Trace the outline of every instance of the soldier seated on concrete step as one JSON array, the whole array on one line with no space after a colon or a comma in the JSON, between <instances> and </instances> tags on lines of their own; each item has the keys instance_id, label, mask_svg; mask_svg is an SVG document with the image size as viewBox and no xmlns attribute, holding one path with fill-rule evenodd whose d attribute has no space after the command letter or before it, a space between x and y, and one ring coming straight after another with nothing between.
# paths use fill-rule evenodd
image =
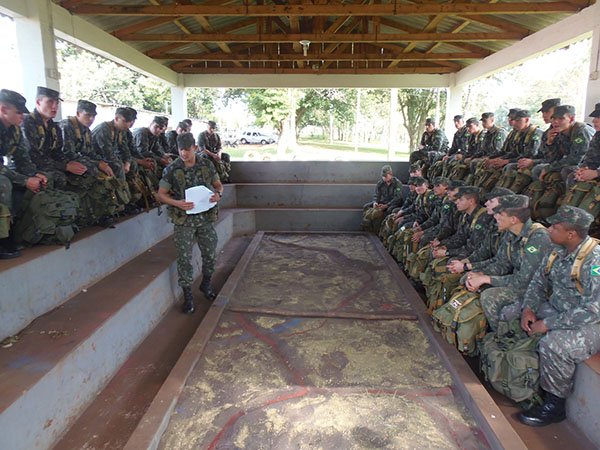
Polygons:
<instances>
[{"instance_id":1,"label":"soldier seated on concrete step","mask_svg":"<svg viewBox=\"0 0 600 450\"><path fill-rule=\"evenodd\" d=\"M596 132L593 137L586 153L579 165L577 170L568 181L568 186L569 190L563 203L581 208L593 215L596 219L590 228L590 235L598 237L599 233L598 218L600 215L600 103L596 103L594 111L590 114Z\"/></svg>"},{"instance_id":2,"label":"soldier seated on concrete step","mask_svg":"<svg viewBox=\"0 0 600 450\"><path fill-rule=\"evenodd\" d=\"M13 223L18 207L14 199L19 196L16 191L20 191L21 196L27 190L37 194L49 181L45 175L37 172L36 168L29 158L29 154L25 146L20 128L19 128L24 119L24 114L29 113L26 104L26 98L14 91L3 89L0 92L0 259L6 259L18 257L20 253L15 241ZM8 165L3 164L5 157L8 161Z\"/></svg>"},{"instance_id":3,"label":"soldier seated on concrete step","mask_svg":"<svg viewBox=\"0 0 600 450\"><path fill-rule=\"evenodd\" d=\"M550 238L554 246L551 253L544 258L531 280L522 300L521 327L529 333L541 333L545 336L540 340L537 347L540 359L540 383L544 396L544 404L530 409L519 414L519 421L531 426L543 426L566 419L565 403L572 391L576 366L600 350L600 248L595 240L588 236L588 229L593 220L591 214L572 206L561 206L555 214L548 218Z\"/></svg>"},{"instance_id":4,"label":"soldier seated on concrete step","mask_svg":"<svg viewBox=\"0 0 600 450\"><path fill-rule=\"evenodd\" d=\"M370 231L378 233L383 221L395 208L399 207L402 201L402 184L400 180L393 176L391 165L384 165L381 170L381 177L376 186L372 202L367 203L363 207L363 218L360 226L362 231Z\"/></svg>"},{"instance_id":5,"label":"soldier seated on concrete step","mask_svg":"<svg viewBox=\"0 0 600 450\"><path fill-rule=\"evenodd\" d=\"M378 234L384 245L387 249L388 247L387 241L389 236L393 234L398 230L400 219L402 216L410 211L414 210L414 203L417 197L416 188L415 184L418 177L412 175L420 172L420 168L419 171L410 172L411 174L407 183L409 190L407 194L404 198L401 207L393 208L391 214L388 214L380 226Z\"/></svg>"},{"instance_id":6,"label":"soldier seated on concrete step","mask_svg":"<svg viewBox=\"0 0 600 450\"><path fill-rule=\"evenodd\" d=\"M527 196L519 195L510 195L498 197L498 206L493 210L499 233L504 232L496 257L493 262L482 267L480 271L470 271L467 276L466 287L473 292L479 290L483 285L492 286L481 294L481 304L490 328L495 331L500 320L509 321L519 316L520 312L520 302L530 281L550 247L550 240L547 229L542 225L534 222L530 219L529 201Z\"/></svg>"},{"instance_id":7,"label":"soldier seated on concrete step","mask_svg":"<svg viewBox=\"0 0 600 450\"><path fill-rule=\"evenodd\" d=\"M168 149L167 153L172 157L176 158L178 154L177 144L176 139L179 134L190 131L190 128L187 122L181 121L174 130L166 131L166 137Z\"/></svg>"}]
</instances>

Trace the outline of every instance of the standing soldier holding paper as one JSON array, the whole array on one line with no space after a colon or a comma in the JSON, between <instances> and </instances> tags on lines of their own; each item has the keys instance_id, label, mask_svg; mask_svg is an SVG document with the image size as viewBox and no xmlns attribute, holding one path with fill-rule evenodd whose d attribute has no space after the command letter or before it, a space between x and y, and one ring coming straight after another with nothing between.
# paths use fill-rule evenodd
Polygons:
<instances>
[{"instance_id":1,"label":"standing soldier holding paper","mask_svg":"<svg viewBox=\"0 0 600 450\"><path fill-rule=\"evenodd\" d=\"M209 300L214 300L216 296L212 289L210 282L213 274L216 260L217 235L212 223L217 220L218 212L217 206L198 214L189 214L185 212L194 208L194 203L185 201L185 190L195 186L204 186L208 188L214 188L215 192L210 198L210 202L217 203L223 195L223 188L213 164L209 160L196 156L197 147L192 133L184 133L177 136L177 144L180 157L164 169L162 178L159 186L158 197L161 202L168 205L168 214L174 224L174 241L178 254L177 265L179 278L178 283L182 287L184 295L183 313L190 314L195 311L191 288L193 281L192 255L194 240L196 240L202 256L202 270L203 278L199 288Z\"/></svg>"}]
</instances>

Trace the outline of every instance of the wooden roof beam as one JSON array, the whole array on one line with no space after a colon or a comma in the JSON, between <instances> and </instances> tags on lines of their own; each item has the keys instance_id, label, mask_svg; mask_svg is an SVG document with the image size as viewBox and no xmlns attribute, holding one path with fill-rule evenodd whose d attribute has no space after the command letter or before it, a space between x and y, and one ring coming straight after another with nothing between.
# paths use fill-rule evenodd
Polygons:
<instances>
[{"instance_id":1,"label":"wooden roof beam","mask_svg":"<svg viewBox=\"0 0 600 450\"><path fill-rule=\"evenodd\" d=\"M328 68L324 71L323 67L316 71L311 68L279 68L275 67L271 68L246 68L242 69L236 68L201 68L191 67L183 68L177 71L181 73L192 74L288 74L313 74L315 73L324 74L404 74L450 73L454 71L448 67L431 66L429 67L412 67L387 69L375 68Z\"/></svg>"},{"instance_id":2,"label":"wooden roof beam","mask_svg":"<svg viewBox=\"0 0 600 450\"><path fill-rule=\"evenodd\" d=\"M416 33L394 34L355 33L349 34L273 34L269 35L245 34L210 33L188 34L133 34L123 37L123 41L155 42L259 42L285 42L296 43L304 39L309 40L313 43L322 42L328 43L345 42L410 42L414 41L421 42L465 42L504 41L519 40L522 34L511 32L500 32L490 33L485 32L481 33Z\"/></svg>"},{"instance_id":3,"label":"wooden roof beam","mask_svg":"<svg viewBox=\"0 0 600 450\"><path fill-rule=\"evenodd\" d=\"M320 5L308 4L270 5L209 5L203 4L195 5L162 5L158 6L122 5L84 5L72 7L72 11L79 15L115 15L138 16L193 16L197 15L208 16L284 16L295 17L318 16L339 16L343 15L360 16L429 15L445 14L450 15L524 14L573 13L582 8L577 5L566 2L509 2L505 3L445 3L403 4L392 3L386 4L350 4L338 5L334 4Z\"/></svg>"}]
</instances>

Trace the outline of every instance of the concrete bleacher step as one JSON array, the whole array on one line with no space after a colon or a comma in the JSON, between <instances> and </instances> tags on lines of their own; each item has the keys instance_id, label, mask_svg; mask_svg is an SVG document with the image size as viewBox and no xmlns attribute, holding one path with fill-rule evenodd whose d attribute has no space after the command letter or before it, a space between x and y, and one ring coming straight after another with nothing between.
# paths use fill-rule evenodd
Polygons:
<instances>
[{"instance_id":1,"label":"concrete bleacher step","mask_svg":"<svg viewBox=\"0 0 600 450\"><path fill-rule=\"evenodd\" d=\"M600 448L600 354L598 353L579 365L576 370L574 391L567 401L567 416L569 420L585 433L586 437L598 448Z\"/></svg>"},{"instance_id":2,"label":"concrete bleacher step","mask_svg":"<svg viewBox=\"0 0 600 450\"><path fill-rule=\"evenodd\" d=\"M385 164L391 165L395 176L405 181L408 177L409 162L373 162L365 161L345 162L323 161L295 162L278 161L260 162L233 162L231 177L236 183L317 183L368 184L374 185L381 177L381 167Z\"/></svg>"},{"instance_id":3,"label":"concrete bleacher step","mask_svg":"<svg viewBox=\"0 0 600 450\"><path fill-rule=\"evenodd\" d=\"M23 256L9 260L0 260L0 285L10 289L10 295L3 296L0 313L0 340L17 333L37 317L54 309L80 291L103 277L165 238L172 233L172 227L168 222L167 214L158 215L155 208L148 212L121 219L116 223L115 228L103 229L95 227L84 230L76 235L68 250L63 246L37 246L23 251Z\"/></svg>"},{"instance_id":4,"label":"concrete bleacher step","mask_svg":"<svg viewBox=\"0 0 600 450\"><path fill-rule=\"evenodd\" d=\"M193 287L196 303L196 312L191 315L185 315L180 312L181 302L174 304L161 321L131 355L102 391L95 398L79 418L53 447L57 450L100 449L108 448L115 449L124 447L128 439L204 316L211 304L197 290L199 279ZM248 236L233 237L220 252L213 280L213 288L218 292L235 267L251 240Z\"/></svg>"}]
</instances>

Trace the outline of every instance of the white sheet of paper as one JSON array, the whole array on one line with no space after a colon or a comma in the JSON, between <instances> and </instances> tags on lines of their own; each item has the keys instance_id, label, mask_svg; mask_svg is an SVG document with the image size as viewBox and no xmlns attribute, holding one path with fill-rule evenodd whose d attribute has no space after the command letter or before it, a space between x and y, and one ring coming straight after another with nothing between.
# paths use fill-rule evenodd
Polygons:
<instances>
[{"instance_id":1,"label":"white sheet of paper","mask_svg":"<svg viewBox=\"0 0 600 450\"><path fill-rule=\"evenodd\" d=\"M195 186L185 190L185 202L194 202L194 208L186 211L186 214L197 214L208 210L216 205L216 202L212 203L208 200L213 194L213 192L204 186Z\"/></svg>"}]
</instances>

